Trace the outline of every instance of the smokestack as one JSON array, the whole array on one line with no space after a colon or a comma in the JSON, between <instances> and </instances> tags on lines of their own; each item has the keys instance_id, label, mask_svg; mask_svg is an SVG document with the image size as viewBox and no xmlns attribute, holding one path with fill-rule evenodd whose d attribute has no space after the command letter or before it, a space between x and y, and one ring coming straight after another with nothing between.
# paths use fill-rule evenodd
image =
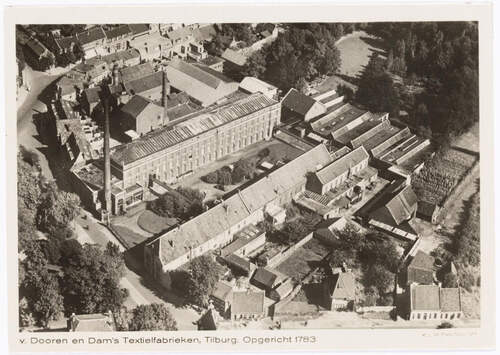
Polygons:
<instances>
[{"instance_id":1,"label":"smokestack","mask_svg":"<svg viewBox=\"0 0 500 355\"><path fill-rule=\"evenodd\" d=\"M162 104L164 109L163 112L163 123L164 125L168 123L169 119L168 118L168 96L170 92L170 86L168 81L167 76L165 71L163 71L162 80Z\"/></svg>"},{"instance_id":2,"label":"smokestack","mask_svg":"<svg viewBox=\"0 0 500 355\"><path fill-rule=\"evenodd\" d=\"M102 97L104 109L105 116L104 129L105 129L104 136L104 189L105 207L108 218L106 219L109 224L109 215L112 209L111 202L111 184L110 161L110 145L109 141L110 137L109 120L109 94L108 87L105 85L103 88L102 93L103 97Z\"/></svg>"}]
</instances>

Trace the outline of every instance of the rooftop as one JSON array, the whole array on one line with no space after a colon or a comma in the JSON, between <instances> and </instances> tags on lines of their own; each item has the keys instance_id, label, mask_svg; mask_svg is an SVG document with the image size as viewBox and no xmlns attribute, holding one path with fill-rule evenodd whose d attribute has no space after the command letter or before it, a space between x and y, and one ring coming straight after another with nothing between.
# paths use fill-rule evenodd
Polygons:
<instances>
[{"instance_id":1,"label":"rooftop","mask_svg":"<svg viewBox=\"0 0 500 355\"><path fill-rule=\"evenodd\" d=\"M76 36L80 43L83 45L96 41L106 38L104 31L101 26L98 26L91 28L77 34Z\"/></svg>"},{"instance_id":2,"label":"rooftop","mask_svg":"<svg viewBox=\"0 0 500 355\"><path fill-rule=\"evenodd\" d=\"M331 110L311 123L312 129L317 133L321 135L326 135L333 134L339 136L345 132L340 130L362 116L366 115L369 112L356 107L348 103L342 105L338 108Z\"/></svg>"},{"instance_id":3,"label":"rooftop","mask_svg":"<svg viewBox=\"0 0 500 355\"><path fill-rule=\"evenodd\" d=\"M225 247L221 251L221 256L225 256L230 254L235 253L240 249L246 245L264 234L265 232L254 225L249 225L241 230L235 234L235 239L232 243Z\"/></svg>"},{"instance_id":4,"label":"rooftop","mask_svg":"<svg viewBox=\"0 0 500 355\"><path fill-rule=\"evenodd\" d=\"M247 290L249 291L241 291L233 293L233 299L231 305L231 315L240 314L261 314L265 312L264 306L265 292L258 292Z\"/></svg>"},{"instance_id":5,"label":"rooftop","mask_svg":"<svg viewBox=\"0 0 500 355\"><path fill-rule=\"evenodd\" d=\"M411 310L432 311L440 311L440 291L438 285L416 285L410 288L411 296Z\"/></svg>"},{"instance_id":6,"label":"rooftop","mask_svg":"<svg viewBox=\"0 0 500 355\"><path fill-rule=\"evenodd\" d=\"M151 62L145 62L147 63L139 64L134 66L126 67L120 69L121 79L123 82L127 82L145 77L154 73L154 70Z\"/></svg>"},{"instance_id":7,"label":"rooftop","mask_svg":"<svg viewBox=\"0 0 500 355\"><path fill-rule=\"evenodd\" d=\"M355 280L354 275L350 272L340 272L342 273L337 273L328 278L326 282L327 282L328 292L330 296L334 299L338 299L355 300Z\"/></svg>"},{"instance_id":8,"label":"rooftop","mask_svg":"<svg viewBox=\"0 0 500 355\"><path fill-rule=\"evenodd\" d=\"M327 149L324 145L318 145L290 162L282 166L256 182L231 196L226 200L183 224L178 228L172 230L153 240L149 244L159 241L162 245L160 257L165 264L185 254L189 250L189 246L197 246L219 235L240 222L258 209L262 208L282 193L289 190L298 183L305 180L305 174L315 168L319 163L326 164L331 159Z\"/></svg>"},{"instance_id":9,"label":"rooftop","mask_svg":"<svg viewBox=\"0 0 500 355\"><path fill-rule=\"evenodd\" d=\"M126 61L131 59L140 57L140 53L135 49L131 48L126 50L113 53L102 57L102 60L106 62L109 66L115 62L120 61Z\"/></svg>"},{"instance_id":10,"label":"rooftop","mask_svg":"<svg viewBox=\"0 0 500 355\"><path fill-rule=\"evenodd\" d=\"M203 112L188 120L179 124L172 128L167 128L153 132L144 136L140 139L117 147L112 154L112 159L117 162L127 164L144 157L172 146L198 134L220 126L274 104L277 103L261 94L255 94L235 102L208 112Z\"/></svg>"},{"instance_id":11,"label":"rooftop","mask_svg":"<svg viewBox=\"0 0 500 355\"><path fill-rule=\"evenodd\" d=\"M417 205L417 198L410 185L406 185L403 181L395 181L385 189L377 203L378 208L375 208L370 214L370 218L388 225L398 226L409 219L412 214L416 211Z\"/></svg>"},{"instance_id":12,"label":"rooftop","mask_svg":"<svg viewBox=\"0 0 500 355\"><path fill-rule=\"evenodd\" d=\"M132 34L132 31L129 25L125 24L123 25L119 25L107 31L105 31L105 34L108 39L115 39L115 38L127 36Z\"/></svg>"},{"instance_id":13,"label":"rooftop","mask_svg":"<svg viewBox=\"0 0 500 355\"><path fill-rule=\"evenodd\" d=\"M252 276L252 280L257 282L263 285L267 288L271 289L276 284L281 282L287 278L285 276L276 270L270 269L263 267L259 267Z\"/></svg>"},{"instance_id":14,"label":"rooftop","mask_svg":"<svg viewBox=\"0 0 500 355\"><path fill-rule=\"evenodd\" d=\"M68 319L68 327L70 331L81 332L91 332L114 331L115 327L114 321L110 315L104 314L84 314L82 315L74 315Z\"/></svg>"},{"instance_id":15,"label":"rooftop","mask_svg":"<svg viewBox=\"0 0 500 355\"><path fill-rule=\"evenodd\" d=\"M211 296L220 300L226 301L230 301L230 299L232 295L232 290L233 290L232 286L227 284L227 283L220 281L218 281L213 292L212 292Z\"/></svg>"},{"instance_id":16,"label":"rooftop","mask_svg":"<svg viewBox=\"0 0 500 355\"><path fill-rule=\"evenodd\" d=\"M244 66L247 60L247 58L245 55L238 51L236 51L230 48L228 48L222 53L221 57L227 61L228 61L239 66Z\"/></svg>"},{"instance_id":17,"label":"rooftop","mask_svg":"<svg viewBox=\"0 0 500 355\"><path fill-rule=\"evenodd\" d=\"M287 108L292 111L301 115L306 115L309 110L317 101L309 96L303 94L296 90L297 89L292 88L285 96L282 101L282 106Z\"/></svg>"},{"instance_id":18,"label":"rooftop","mask_svg":"<svg viewBox=\"0 0 500 355\"><path fill-rule=\"evenodd\" d=\"M139 94L152 89L162 87L163 85L163 78L164 72L158 71L143 77L133 80L124 83L125 90L132 95Z\"/></svg>"},{"instance_id":19,"label":"rooftop","mask_svg":"<svg viewBox=\"0 0 500 355\"><path fill-rule=\"evenodd\" d=\"M359 164L363 161L368 159L369 156L364 147L360 147L352 151L335 160L327 166L315 173L319 181L323 184L325 184L331 181L348 171L353 167Z\"/></svg>"},{"instance_id":20,"label":"rooftop","mask_svg":"<svg viewBox=\"0 0 500 355\"><path fill-rule=\"evenodd\" d=\"M246 77L240 82L239 86L241 90L242 89L246 91L251 93L260 92L264 93L268 91L278 90L277 89L276 87L261 80L257 78L253 77Z\"/></svg>"}]
</instances>

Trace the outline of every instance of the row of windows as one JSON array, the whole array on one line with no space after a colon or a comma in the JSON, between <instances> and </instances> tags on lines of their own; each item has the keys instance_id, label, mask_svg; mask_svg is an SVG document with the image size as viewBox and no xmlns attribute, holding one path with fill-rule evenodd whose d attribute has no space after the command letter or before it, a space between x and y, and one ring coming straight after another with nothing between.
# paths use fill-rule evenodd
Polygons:
<instances>
[{"instance_id":1,"label":"row of windows","mask_svg":"<svg viewBox=\"0 0 500 355\"><path fill-rule=\"evenodd\" d=\"M428 312L430 313L420 313L412 314L411 319L420 319L424 320L431 319L449 319L451 320L455 318L460 318L461 314L459 313L454 313L450 314L446 313Z\"/></svg>"}]
</instances>

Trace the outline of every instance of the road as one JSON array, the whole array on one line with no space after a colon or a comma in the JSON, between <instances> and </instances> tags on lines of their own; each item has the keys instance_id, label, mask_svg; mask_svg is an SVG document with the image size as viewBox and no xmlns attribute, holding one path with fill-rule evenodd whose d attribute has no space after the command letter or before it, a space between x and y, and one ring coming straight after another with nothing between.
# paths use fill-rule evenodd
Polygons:
<instances>
[{"instance_id":1,"label":"road","mask_svg":"<svg viewBox=\"0 0 500 355\"><path fill-rule=\"evenodd\" d=\"M35 125L33 122L33 116L37 114L45 112L47 109L46 105L39 99L40 94L54 81L61 75L59 74L53 75L49 75L45 73L32 70L28 67L27 72L27 80L30 84L30 91L23 97L23 101L17 110L17 133L18 145L22 145L27 148L36 152L40 159L40 163L43 175L52 180L53 176L45 156L40 150L47 147L37 138L38 133Z\"/></svg>"},{"instance_id":2,"label":"road","mask_svg":"<svg viewBox=\"0 0 500 355\"><path fill-rule=\"evenodd\" d=\"M187 307L177 307L172 303L165 301L164 297L168 299L172 299L174 303L179 303L178 298L172 294L162 294L163 297L159 297L155 292L160 292L150 289L145 285L142 277L126 266L125 275L120 282L121 287L126 288L129 292L129 297L125 302L125 306L130 309L138 305L157 303L166 304L177 323L179 330L194 330L198 328L192 323L199 319L200 315L192 309ZM125 251L125 248L107 228L101 224L87 212L83 212L84 219L80 216L75 219L75 230L80 243L87 243L96 244L104 246L110 241L118 246L121 252ZM142 260L134 260L134 263L139 264Z\"/></svg>"},{"instance_id":3,"label":"road","mask_svg":"<svg viewBox=\"0 0 500 355\"><path fill-rule=\"evenodd\" d=\"M21 97L22 103L18 101L17 120L17 132L18 144L36 152L39 157L43 175L48 179L52 179L53 175L50 169L47 158L42 152L47 146L38 139L38 133L32 117L47 110L46 106L39 98L40 94L53 82L64 73L59 69L57 74L52 75L28 69L28 81L30 85L30 90L25 96ZM191 330L197 327L192 323L200 318L193 309L176 307L171 303L166 302L143 284L142 277L131 270L127 268L124 277L119 284L128 290L130 295L125 305L129 307L134 307L141 304L162 303L166 304L177 321L179 330ZM110 241L118 245L121 251L125 251L125 249L109 230L95 220L90 214L85 212L85 218L79 217L75 220L74 226L78 240L82 243L105 245ZM169 295L171 300L176 296Z\"/></svg>"}]
</instances>

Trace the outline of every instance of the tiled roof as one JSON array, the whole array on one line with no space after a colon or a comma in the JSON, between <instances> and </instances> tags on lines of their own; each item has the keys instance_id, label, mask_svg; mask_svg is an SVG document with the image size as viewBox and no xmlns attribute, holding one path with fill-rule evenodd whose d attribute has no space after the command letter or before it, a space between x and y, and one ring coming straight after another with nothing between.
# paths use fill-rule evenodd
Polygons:
<instances>
[{"instance_id":1,"label":"tiled roof","mask_svg":"<svg viewBox=\"0 0 500 355\"><path fill-rule=\"evenodd\" d=\"M127 82L145 77L154 73L154 70L151 62L145 62L147 63L139 64L134 66L126 67L120 69L121 78L123 82Z\"/></svg>"},{"instance_id":2,"label":"tiled roof","mask_svg":"<svg viewBox=\"0 0 500 355\"><path fill-rule=\"evenodd\" d=\"M185 223L179 227L164 234L151 242L160 241L162 253L160 256L165 264L187 253L189 246L196 246L219 235L240 222L258 209L262 208L268 203L274 200L278 195L288 191L293 188L300 182L305 180L305 174L320 163L326 164L331 159L327 149L324 145L319 145L277 169L255 183L228 198L228 199ZM173 241L173 247L168 241Z\"/></svg>"},{"instance_id":3,"label":"tiled roof","mask_svg":"<svg viewBox=\"0 0 500 355\"><path fill-rule=\"evenodd\" d=\"M100 101L100 97L101 87L97 86L95 87L89 88L84 90L85 97L87 98L88 103L96 103Z\"/></svg>"},{"instance_id":4,"label":"tiled roof","mask_svg":"<svg viewBox=\"0 0 500 355\"><path fill-rule=\"evenodd\" d=\"M239 66L244 66L247 60L247 57L243 54L242 53L229 48L228 48L222 53L221 57L227 61L228 61Z\"/></svg>"},{"instance_id":5,"label":"tiled roof","mask_svg":"<svg viewBox=\"0 0 500 355\"><path fill-rule=\"evenodd\" d=\"M316 176L322 184L326 184L360 163L364 160L368 159L369 155L363 147L360 147L344 155L338 159L334 161L327 166L316 172Z\"/></svg>"},{"instance_id":6,"label":"tiled roof","mask_svg":"<svg viewBox=\"0 0 500 355\"><path fill-rule=\"evenodd\" d=\"M154 88L162 87L163 83L163 71L159 71L144 77L130 81L124 83L125 90L130 94L139 94L146 91L150 90Z\"/></svg>"},{"instance_id":7,"label":"tiled roof","mask_svg":"<svg viewBox=\"0 0 500 355\"><path fill-rule=\"evenodd\" d=\"M141 33L143 33L149 31L150 28L148 24L129 24L129 26L132 31L134 35Z\"/></svg>"},{"instance_id":8,"label":"tiled roof","mask_svg":"<svg viewBox=\"0 0 500 355\"><path fill-rule=\"evenodd\" d=\"M215 288L211 294L211 296L220 300L225 301L230 301L230 297L232 296L232 290L233 290L232 286L227 284L227 283L220 281L218 281L215 287Z\"/></svg>"},{"instance_id":9,"label":"tiled roof","mask_svg":"<svg viewBox=\"0 0 500 355\"><path fill-rule=\"evenodd\" d=\"M309 110L317 101L310 97L301 93L295 89L293 87L285 96L282 101L282 105L292 111L301 115L306 115Z\"/></svg>"},{"instance_id":10,"label":"tiled roof","mask_svg":"<svg viewBox=\"0 0 500 355\"><path fill-rule=\"evenodd\" d=\"M460 292L460 288L441 288L440 293L441 311L446 312L458 312L462 310Z\"/></svg>"},{"instance_id":11,"label":"tiled roof","mask_svg":"<svg viewBox=\"0 0 500 355\"><path fill-rule=\"evenodd\" d=\"M117 61L121 60L126 61L131 59L140 57L140 53L135 49L131 48L133 49L129 49L122 51L116 52L102 57L102 60L106 62L109 66L110 65L116 61Z\"/></svg>"},{"instance_id":12,"label":"tiled roof","mask_svg":"<svg viewBox=\"0 0 500 355\"><path fill-rule=\"evenodd\" d=\"M113 28L111 30L105 31L105 34L108 39L113 39L119 37L128 35L132 34L132 31L129 25L125 24L124 25L120 25Z\"/></svg>"},{"instance_id":13,"label":"tiled roof","mask_svg":"<svg viewBox=\"0 0 500 355\"><path fill-rule=\"evenodd\" d=\"M188 27L180 27L176 29L169 32L167 32L167 37L174 41L180 39L185 39L192 35L192 30Z\"/></svg>"},{"instance_id":14,"label":"tiled roof","mask_svg":"<svg viewBox=\"0 0 500 355\"><path fill-rule=\"evenodd\" d=\"M79 41L82 45L86 44L102 39L106 38L104 31L101 26L97 26L97 27L92 28L79 33L76 36Z\"/></svg>"},{"instance_id":15,"label":"tiled roof","mask_svg":"<svg viewBox=\"0 0 500 355\"><path fill-rule=\"evenodd\" d=\"M373 211L369 216L373 219L390 225L397 226L409 219L412 214L416 211L417 205L417 198L410 185L404 185L404 181L402 183L404 187L400 190L397 181L394 185L389 187L385 192L378 204L381 206Z\"/></svg>"},{"instance_id":16,"label":"tiled roof","mask_svg":"<svg viewBox=\"0 0 500 355\"><path fill-rule=\"evenodd\" d=\"M329 295L334 299L340 299L355 300L355 282L354 275L350 272L342 272L333 275L327 280L328 290Z\"/></svg>"},{"instance_id":17,"label":"tiled roof","mask_svg":"<svg viewBox=\"0 0 500 355\"><path fill-rule=\"evenodd\" d=\"M239 268L243 271L250 273L252 267L251 263L247 260L235 254L230 254L223 258L227 263L233 266L235 266Z\"/></svg>"},{"instance_id":18,"label":"tiled roof","mask_svg":"<svg viewBox=\"0 0 500 355\"><path fill-rule=\"evenodd\" d=\"M247 315L256 314L261 314L265 312L264 306L265 292L245 291L241 291L239 292L233 292L233 299L231 305L231 314L249 314Z\"/></svg>"},{"instance_id":19,"label":"tiled roof","mask_svg":"<svg viewBox=\"0 0 500 355\"><path fill-rule=\"evenodd\" d=\"M168 67L178 70L182 72L187 75L192 79L200 82L207 86L208 86L214 89L218 88L222 80L216 76L208 73L199 67L188 63L181 60L172 60Z\"/></svg>"},{"instance_id":20,"label":"tiled roof","mask_svg":"<svg viewBox=\"0 0 500 355\"><path fill-rule=\"evenodd\" d=\"M254 94L229 105L218 108L214 111L201 114L187 121L180 123L172 129L166 128L152 133L130 143L117 147L116 151L112 154L112 159L118 162L126 164L167 148L183 141L189 138L247 115L274 104L277 103L261 94Z\"/></svg>"},{"instance_id":21,"label":"tiled roof","mask_svg":"<svg viewBox=\"0 0 500 355\"><path fill-rule=\"evenodd\" d=\"M438 285L416 285L410 288L411 296L411 310L432 311L436 311L440 310L440 293Z\"/></svg>"},{"instance_id":22,"label":"tiled roof","mask_svg":"<svg viewBox=\"0 0 500 355\"><path fill-rule=\"evenodd\" d=\"M139 95L134 95L121 109L121 111L127 113L133 117L136 118L142 112L143 112L146 107L150 105L158 106L147 99ZM164 109L160 107L161 111L162 110Z\"/></svg>"},{"instance_id":23,"label":"tiled roof","mask_svg":"<svg viewBox=\"0 0 500 355\"><path fill-rule=\"evenodd\" d=\"M198 41L206 41L210 40L216 35L216 31L214 25L206 25L193 30L193 37Z\"/></svg>"}]
</instances>

